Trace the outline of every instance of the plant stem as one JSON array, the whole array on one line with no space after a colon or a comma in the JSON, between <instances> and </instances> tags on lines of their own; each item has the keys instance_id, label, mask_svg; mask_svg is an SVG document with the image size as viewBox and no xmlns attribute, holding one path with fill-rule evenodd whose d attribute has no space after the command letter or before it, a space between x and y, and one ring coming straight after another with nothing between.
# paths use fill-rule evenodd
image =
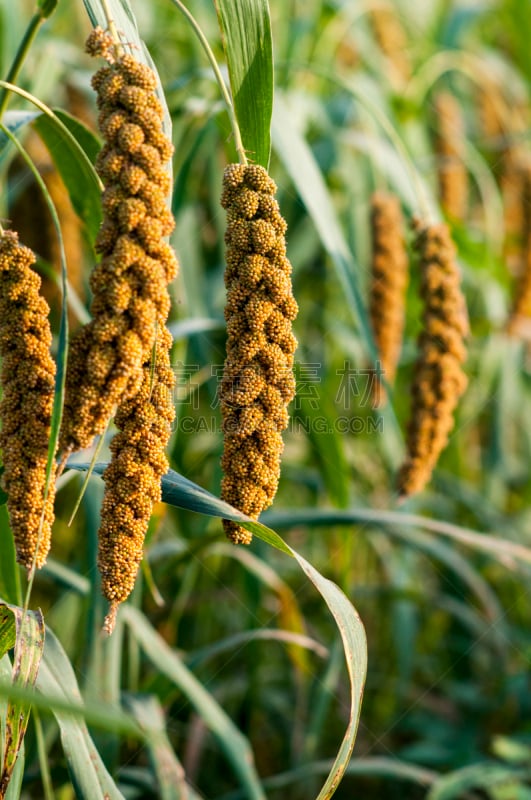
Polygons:
<instances>
[{"instance_id":1,"label":"plant stem","mask_svg":"<svg viewBox=\"0 0 531 800\"><path fill-rule=\"evenodd\" d=\"M181 12L186 18L192 27L198 38L208 58L227 108L239 161L242 165L247 165L247 160L235 111L231 96L229 90L226 85L215 57L206 37L197 22L193 16L180 0L170 0Z\"/></svg>"},{"instance_id":2,"label":"plant stem","mask_svg":"<svg viewBox=\"0 0 531 800\"><path fill-rule=\"evenodd\" d=\"M33 16L30 21L18 48L13 62L7 76L6 81L10 83L14 83L19 73L28 51L37 33L40 26L44 18L39 10ZM9 92L5 87L0 94L0 119L1 119L9 101Z\"/></svg>"},{"instance_id":3,"label":"plant stem","mask_svg":"<svg viewBox=\"0 0 531 800\"><path fill-rule=\"evenodd\" d=\"M38 755L41 778L45 800L54 800L54 795L44 737L40 713L37 709L33 709L33 716Z\"/></svg>"},{"instance_id":4,"label":"plant stem","mask_svg":"<svg viewBox=\"0 0 531 800\"><path fill-rule=\"evenodd\" d=\"M113 19L108 0L100 0L107 23L107 28L115 43L114 52L116 58L120 57L123 53L123 49L121 41Z\"/></svg>"}]
</instances>

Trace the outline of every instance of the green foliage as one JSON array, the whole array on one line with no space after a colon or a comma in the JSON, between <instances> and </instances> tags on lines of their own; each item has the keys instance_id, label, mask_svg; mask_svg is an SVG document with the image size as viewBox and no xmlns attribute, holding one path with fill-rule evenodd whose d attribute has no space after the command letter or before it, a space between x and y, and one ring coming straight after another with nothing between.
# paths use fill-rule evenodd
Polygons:
<instances>
[{"instance_id":1,"label":"green foliage","mask_svg":"<svg viewBox=\"0 0 531 800\"><path fill-rule=\"evenodd\" d=\"M220 26L223 33L223 41L227 62L234 105L244 147L250 161L268 169L271 146L270 130L273 101L273 59L270 14L268 0L215 0Z\"/></svg>"},{"instance_id":2,"label":"green foliage","mask_svg":"<svg viewBox=\"0 0 531 800\"><path fill-rule=\"evenodd\" d=\"M502 151L506 137L529 155L529 21L519 0L497 0L486 7L458 3L390 4L399 9L412 78L403 81L375 35L371 3L186 2L218 68L228 70L235 117L221 105L219 86L194 29L168 0L134 3L138 23L127 0L85 0L79 3L38 2L38 36L20 48L36 4L13 15L9 0L0 0L3 78L18 53L16 91L9 91L0 143L3 186L17 185L2 194L2 226L29 182L30 171L12 172L18 150L42 177L40 185L67 254L55 264L38 263L43 275L61 275L62 305L53 345L59 368L53 435L60 423L68 319L74 329L89 313L88 281L100 216L100 185L93 167L100 144L88 72L97 68L82 52L88 22L106 27L109 10L125 48L160 71L159 97L169 106L165 127L175 144L172 241L181 262L171 318L177 418L170 448L171 469L163 480L163 502L155 509L145 547L145 567L109 641L100 635L106 609L100 595L96 557L102 473L113 429L105 435L100 452L77 455L59 478L52 555L30 589L17 569L4 494L0 496L0 714L3 728L22 711L22 726L8 744L9 800L36 798L253 798L445 798L530 796L529 608L531 460L531 376L526 345L503 333L516 281L508 267L503 221ZM420 313L417 263L412 252L405 342L391 404L377 411L370 406L370 367L376 356L366 305L370 261L369 198L374 189L393 189L409 217L421 209L440 219L432 100L440 88L452 92L463 110L466 135L465 161L471 181L468 219L450 223L458 249L471 326L467 372L470 380L449 442L428 490L397 508L393 475L402 458ZM221 428L217 390L224 357L224 217L219 202L222 170L235 156L236 124L249 160L269 166L288 227L287 243L299 309L297 383L276 506L253 522L219 500ZM494 140L484 135L478 111L478 86L497 83L525 125ZM69 259L66 216L46 182L54 166L85 232L85 253ZM236 548L223 541L219 517L236 519L255 534L251 548ZM96 465L73 521L69 522L92 456ZM42 164L31 147L37 135L52 158ZM13 667L24 663L25 679L13 679Z\"/></svg>"}]
</instances>

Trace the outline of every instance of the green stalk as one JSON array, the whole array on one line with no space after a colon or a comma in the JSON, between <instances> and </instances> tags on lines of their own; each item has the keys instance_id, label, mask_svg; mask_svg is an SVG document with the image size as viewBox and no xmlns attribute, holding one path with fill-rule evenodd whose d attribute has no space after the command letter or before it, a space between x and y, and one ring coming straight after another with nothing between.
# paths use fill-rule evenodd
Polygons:
<instances>
[{"instance_id":1,"label":"green stalk","mask_svg":"<svg viewBox=\"0 0 531 800\"><path fill-rule=\"evenodd\" d=\"M233 134L239 161L242 165L247 165L247 160L234 107L230 93L226 85L215 57L206 37L197 22L193 16L180 0L170 0L181 12L186 18L192 27L198 38L205 52L213 71L227 109Z\"/></svg>"},{"instance_id":2,"label":"green stalk","mask_svg":"<svg viewBox=\"0 0 531 800\"><path fill-rule=\"evenodd\" d=\"M113 19L108 1L109 0L100 0L107 23L108 30L113 39L115 44L114 49L114 54L117 59L123 54L123 49L120 38Z\"/></svg>"},{"instance_id":3,"label":"green stalk","mask_svg":"<svg viewBox=\"0 0 531 800\"><path fill-rule=\"evenodd\" d=\"M41 11L37 11L31 19L16 53L13 62L6 78L6 82L10 83L14 83L18 76L23 63L31 45L41 25L45 18ZM0 95L0 120L6 109L9 99L9 91L4 87Z\"/></svg>"},{"instance_id":4,"label":"green stalk","mask_svg":"<svg viewBox=\"0 0 531 800\"><path fill-rule=\"evenodd\" d=\"M40 768L40 772L43 790L45 800L54 800L54 795L53 788L46 749L41 719L39 711L35 708L33 711L33 717L39 764Z\"/></svg>"}]
</instances>

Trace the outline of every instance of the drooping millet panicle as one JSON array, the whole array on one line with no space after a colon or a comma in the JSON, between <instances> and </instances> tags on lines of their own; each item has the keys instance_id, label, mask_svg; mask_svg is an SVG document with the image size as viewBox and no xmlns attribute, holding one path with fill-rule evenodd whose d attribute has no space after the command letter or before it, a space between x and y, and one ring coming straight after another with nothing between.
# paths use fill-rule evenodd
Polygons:
<instances>
[{"instance_id":1,"label":"drooping millet panicle","mask_svg":"<svg viewBox=\"0 0 531 800\"><path fill-rule=\"evenodd\" d=\"M275 198L276 186L263 167L256 165L231 164L225 169L221 205L227 210L226 255L227 264L225 276L227 299L225 314L227 322L227 353L220 393L224 438L222 498L254 519L272 503L278 485L283 444L281 433L288 423L287 406L295 394L295 382L292 370L296 340L291 329L298 310L291 288L291 266L286 254L285 234L286 224L281 215ZM252 535L233 521L223 520L225 532L234 543L250 543Z\"/></svg>"},{"instance_id":2,"label":"drooping millet panicle","mask_svg":"<svg viewBox=\"0 0 531 800\"><path fill-rule=\"evenodd\" d=\"M371 229L372 247L371 280L369 294L369 310L372 329L378 353L381 371L386 382L391 386L395 378L401 347L405 316L405 295L408 279L408 257L405 245L403 219L399 201L396 196L385 192L375 192L371 199ZM381 382L376 378L373 400L376 407L385 401L385 390Z\"/></svg>"},{"instance_id":3,"label":"drooping millet panicle","mask_svg":"<svg viewBox=\"0 0 531 800\"><path fill-rule=\"evenodd\" d=\"M438 158L438 172L439 194L441 205L448 217L454 221L463 221L466 217L468 201L468 175L464 161L465 129L463 117L459 103L455 97L447 91L437 93L434 99L434 108L436 120L436 130L435 147Z\"/></svg>"},{"instance_id":4,"label":"drooping millet panicle","mask_svg":"<svg viewBox=\"0 0 531 800\"><path fill-rule=\"evenodd\" d=\"M517 285L512 307L507 325L507 332L513 336L521 336L527 340L531 339L531 159L521 165L521 182L522 186L520 195L521 209L521 227L520 236L521 240L520 257L520 274L518 278Z\"/></svg>"},{"instance_id":5,"label":"drooping millet panicle","mask_svg":"<svg viewBox=\"0 0 531 800\"><path fill-rule=\"evenodd\" d=\"M417 223L418 234L416 244L420 257L421 283L421 296L424 302L423 325L418 344L419 350L412 387L412 407L407 436L407 456L398 476L398 487L402 498L421 490L429 480L441 452L447 443L449 434L454 425L453 412L468 382L461 366L466 358L464 339L468 331L468 322L465 303L460 287L460 278L455 258L456 252L447 226L443 224L431 225L423 228Z\"/></svg>"},{"instance_id":6,"label":"drooping millet panicle","mask_svg":"<svg viewBox=\"0 0 531 800\"><path fill-rule=\"evenodd\" d=\"M89 38L89 52L106 54L112 62L100 69L93 77L92 84L97 92L97 103L100 110L99 124L105 143L98 156L96 168L105 186L102 200L103 220L95 245L103 259L90 276L93 295L91 310L93 320L74 336L69 353L63 426L60 439L60 450L67 452L88 446L96 434L103 431L117 404L133 396L141 384L144 364L154 344L157 326L165 323L171 303L166 285L177 275L176 255L164 239L173 231L174 222L166 203L171 181L164 167L174 151L162 129L163 109L155 94L156 80L153 70L126 54L117 57L104 33L97 30Z\"/></svg>"},{"instance_id":7,"label":"drooping millet panicle","mask_svg":"<svg viewBox=\"0 0 531 800\"><path fill-rule=\"evenodd\" d=\"M386 57L393 71L388 74L395 89L401 88L411 77L411 63L407 53L408 46L406 33L397 15L395 7L389 3L384 6L380 5L370 9L369 19L377 42L382 52Z\"/></svg>"},{"instance_id":8,"label":"drooping millet panicle","mask_svg":"<svg viewBox=\"0 0 531 800\"><path fill-rule=\"evenodd\" d=\"M126 599L132 590L142 557L143 544L153 507L161 499L161 479L169 467L165 452L174 416L173 394L174 376L170 363L171 336L165 325L158 329L153 365L152 358L148 358L143 365L143 379L139 391L130 399L120 404L115 417L115 423L119 430L110 443L112 458L103 475L105 490L101 512L101 522L99 532L98 566L101 574L102 592L111 605L104 627L108 634L112 632L118 605Z\"/></svg>"},{"instance_id":9,"label":"drooping millet panicle","mask_svg":"<svg viewBox=\"0 0 531 800\"><path fill-rule=\"evenodd\" d=\"M55 364L50 354L52 337L48 320L49 306L39 294L41 279L32 269L35 259L33 251L19 243L17 232L8 231L0 233L0 354L2 358L0 417L2 421L0 444L3 454L4 472L1 485L8 494L7 506L16 548L18 562L30 570L34 562L37 568L43 567L50 546L55 488L53 473L46 494L46 475L55 383Z\"/></svg>"}]
</instances>

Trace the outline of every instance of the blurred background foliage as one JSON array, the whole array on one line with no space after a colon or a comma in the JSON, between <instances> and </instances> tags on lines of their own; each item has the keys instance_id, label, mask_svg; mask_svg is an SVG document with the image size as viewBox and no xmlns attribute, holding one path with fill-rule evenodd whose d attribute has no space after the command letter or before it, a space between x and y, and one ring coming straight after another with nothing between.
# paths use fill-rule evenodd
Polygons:
<instances>
[{"instance_id":1,"label":"blurred background foliage","mask_svg":"<svg viewBox=\"0 0 531 800\"><path fill-rule=\"evenodd\" d=\"M503 153L508 144L529 150L531 4L526 0L387 2L271 0L276 92L271 167L288 227L288 249L300 312L296 321L298 394L287 434L282 478L275 505L262 518L349 596L368 630L369 666L358 739L349 771L335 795L339 798L530 798L531 742L529 573L531 568L531 370L528 343L504 333L519 269L504 228ZM338 636L320 599L290 560L256 540L249 551L224 544L219 521L160 504L150 526L145 563L131 602L176 652L249 741L270 799L314 797L346 727L349 706ZM470 181L466 218L450 222L457 243L471 326L467 371L470 386L460 404L454 432L428 489L397 508L393 474L401 461L419 319L418 282L413 254L405 342L391 407L375 413L368 398L370 354L366 307L370 254L368 215L371 192L386 186L398 194L409 217L427 205L438 215L434 98L442 88L457 98L465 126L464 158ZM223 167L235 157L229 121L204 53L186 21L167 0L133 3L141 35L159 69L173 123L175 246L182 267L172 290L177 419L170 452L172 468L219 495L221 440L217 388L224 357L224 216L219 201ZM171 677L143 656L133 623L119 626L110 642L98 637L103 616L95 560L100 480L92 478L73 525L67 526L82 478L70 471L60 479L53 557L35 582L33 600L65 647L86 700L115 703L124 696L153 719L156 702L169 743L182 763L188 781L206 798L246 798L203 716ZM51 106L64 109L95 131L94 99L88 83L94 67L82 51L89 25L82 3L60 2L29 53L18 83ZM3 211L37 254L53 305L54 252L31 180L9 149L2 153ZM95 743L126 798L174 797L162 792L159 772L162 756L131 739L93 729ZM63 201L58 203L75 301L69 309L72 328L87 316L91 241ZM33 10L33 2L20 2L16 15L5 0L0 3L0 62L4 76ZM43 741L57 798L73 797L54 722L43 716ZM487 136L480 117L481 91L499 91L507 111L503 136ZM42 792L36 733L31 725L26 738L26 772L22 797L37 798ZM224 59L214 5L191 0L187 3L221 63ZM331 207L348 252L346 280L332 242L328 247L315 218ZM374 13L387 8L399 33L398 53L385 55L376 34ZM53 181L53 165L33 132L23 139L46 180ZM300 166L301 140L324 182L326 206L310 174ZM306 192L316 198L318 212L309 215ZM305 635L303 648L294 644L293 634Z\"/></svg>"}]
</instances>

